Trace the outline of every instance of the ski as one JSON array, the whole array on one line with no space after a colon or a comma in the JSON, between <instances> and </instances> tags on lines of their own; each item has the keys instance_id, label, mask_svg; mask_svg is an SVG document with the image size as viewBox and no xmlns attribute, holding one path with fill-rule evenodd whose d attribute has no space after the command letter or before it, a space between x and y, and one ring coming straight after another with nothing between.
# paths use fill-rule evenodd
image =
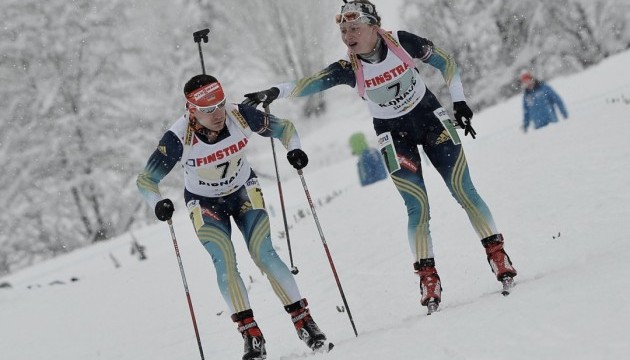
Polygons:
<instances>
[{"instance_id":1,"label":"ski","mask_svg":"<svg viewBox=\"0 0 630 360\"><path fill-rule=\"evenodd\" d=\"M321 346L318 348L308 352L306 352L299 354L296 353L288 355L282 356L281 355L280 360L287 360L299 358L304 358L312 356L316 356L318 354L327 353L331 351L335 345L333 343L329 342L322 342Z\"/></svg>"},{"instance_id":2,"label":"ski","mask_svg":"<svg viewBox=\"0 0 630 360\"><path fill-rule=\"evenodd\" d=\"M325 343L316 350L315 350L316 352L325 353L329 352L333 349L334 345L333 343L329 342L327 343Z\"/></svg>"},{"instance_id":3,"label":"ski","mask_svg":"<svg viewBox=\"0 0 630 360\"><path fill-rule=\"evenodd\" d=\"M331 351L334 346L334 344L330 342L322 341L318 341L317 343L313 345L312 349L314 354L317 353L326 353Z\"/></svg>"},{"instance_id":4,"label":"ski","mask_svg":"<svg viewBox=\"0 0 630 360\"><path fill-rule=\"evenodd\" d=\"M514 286L514 282L513 277L509 276L505 276L501 281L502 285L502 289L501 293L504 297L509 295L511 290Z\"/></svg>"}]
</instances>

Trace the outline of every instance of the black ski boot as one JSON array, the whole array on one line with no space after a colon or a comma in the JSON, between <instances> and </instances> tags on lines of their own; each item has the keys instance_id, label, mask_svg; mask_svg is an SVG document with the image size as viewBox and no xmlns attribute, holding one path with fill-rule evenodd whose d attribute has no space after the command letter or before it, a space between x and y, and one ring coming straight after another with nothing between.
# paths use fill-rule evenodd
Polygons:
<instances>
[{"instance_id":1,"label":"black ski boot","mask_svg":"<svg viewBox=\"0 0 630 360\"><path fill-rule=\"evenodd\" d=\"M262 360L266 359L266 355L265 340L260 329L259 328L253 317L253 312L251 309L231 315L232 320L237 323L239 332L240 332L244 340L244 354L241 360Z\"/></svg>"},{"instance_id":2,"label":"black ski boot","mask_svg":"<svg viewBox=\"0 0 630 360\"><path fill-rule=\"evenodd\" d=\"M307 307L308 303L306 299L303 299L291 305L285 306L285 310L290 314L298 335L299 337L311 350L319 352L328 351L334 346L332 343L326 342L327 338L314 321Z\"/></svg>"}]
</instances>

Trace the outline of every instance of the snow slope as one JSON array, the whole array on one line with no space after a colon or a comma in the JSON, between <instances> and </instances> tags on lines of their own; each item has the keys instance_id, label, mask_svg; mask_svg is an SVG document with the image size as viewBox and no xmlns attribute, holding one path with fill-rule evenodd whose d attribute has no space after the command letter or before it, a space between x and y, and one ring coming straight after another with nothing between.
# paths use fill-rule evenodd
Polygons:
<instances>
[{"instance_id":1,"label":"snow slope","mask_svg":"<svg viewBox=\"0 0 630 360\"><path fill-rule=\"evenodd\" d=\"M284 160L284 152L280 146L279 158L288 213L294 262L300 271L296 277L303 295L309 299L315 320L337 346L332 353L311 356L324 359L626 359L630 354L630 315L629 256L630 149L625 140L630 131L630 80L622 75L630 61L630 51L611 58L585 72L550 82L567 103L570 119L526 135L520 131L521 101L519 96L474 116L478 139L464 139L473 181L493 212L519 274L513 295L501 297L481 246L465 216L430 165L424 166L432 212L432 228L437 262L444 288L441 311L428 317L418 303L419 291L406 238L406 212L401 199L390 180L361 189L346 140L353 131L364 130L374 142L366 110L351 89L334 89L328 124L303 132L303 144L312 161L304 175L360 335L355 338L346 313L336 310L342 303L299 179ZM134 233L41 264L0 279L13 287L0 289L0 358L8 360L133 360L200 359L168 226L159 222ZM178 203L174 224L206 359L241 359L242 342L219 294L210 257L196 240L182 203ZM250 300L266 339L270 360L309 357L268 283L248 257L239 232L234 234L241 272L250 289ZM282 257L289 262L286 241L277 236L282 229L275 179L263 184L272 219L274 243ZM143 261L130 253L132 234L146 248L148 259ZM263 171L273 174L269 154L252 154Z\"/></svg>"}]
</instances>

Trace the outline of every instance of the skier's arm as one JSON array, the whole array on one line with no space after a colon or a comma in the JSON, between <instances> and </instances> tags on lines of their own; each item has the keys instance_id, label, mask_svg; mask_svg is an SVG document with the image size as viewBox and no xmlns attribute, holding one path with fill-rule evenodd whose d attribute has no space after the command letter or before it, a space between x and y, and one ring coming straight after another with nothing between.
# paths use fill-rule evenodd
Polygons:
<instances>
[{"instance_id":1,"label":"skier's arm","mask_svg":"<svg viewBox=\"0 0 630 360\"><path fill-rule=\"evenodd\" d=\"M167 131L163 136L159 143L157 148L149 158L143 171L138 175L136 183L141 194L153 210L157 204L162 198L158 184L173 168L181 158L183 151L183 146L179 138L171 131Z\"/></svg>"},{"instance_id":2,"label":"skier's arm","mask_svg":"<svg viewBox=\"0 0 630 360\"><path fill-rule=\"evenodd\" d=\"M523 130L526 131L529 126L530 119L529 112L529 108L527 105L526 97L524 94L523 99L523 115L524 113L523 122Z\"/></svg>"},{"instance_id":3,"label":"skier's arm","mask_svg":"<svg viewBox=\"0 0 630 360\"><path fill-rule=\"evenodd\" d=\"M565 105L560 97L551 87L547 86L548 90L548 93L550 97L552 102L552 107L554 103L555 104L565 119L569 116L568 115Z\"/></svg>"},{"instance_id":4,"label":"skier's arm","mask_svg":"<svg viewBox=\"0 0 630 360\"><path fill-rule=\"evenodd\" d=\"M297 97L309 96L315 93L323 91L338 85L348 85L355 88L356 83L356 79L350 63L345 60L340 60L331 64L326 68L313 75L305 77L301 79L283 83L273 86L279 89L278 98Z\"/></svg>"},{"instance_id":5,"label":"skier's arm","mask_svg":"<svg viewBox=\"0 0 630 360\"><path fill-rule=\"evenodd\" d=\"M448 87L453 102L466 101L460 76L457 64L452 56L441 48L437 47L429 40L404 31L398 31L398 34L401 46L414 58L418 59L434 67L440 71Z\"/></svg>"},{"instance_id":6,"label":"skier's arm","mask_svg":"<svg viewBox=\"0 0 630 360\"><path fill-rule=\"evenodd\" d=\"M240 104L239 107L239 111L243 116L252 131L257 133L262 136L267 137L271 137L279 139L287 150L288 151L301 148L299 136L293 123L288 120L279 118L274 115L263 112L251 106Z\"/></svg>"},{"instance_id":7,"label":"skier's arm","mask_svg":"<svg viewBox=\"0 0 630 360\"><path fill-rule=\"evenodd\" d=\"M261 103L266 106L278 98L297 97L307 96L319 92L323 91L335 86L344 84L354 87L357 83L351 66L349 62L344 60L339 60L316 74L294 81L282 83L265 90L245 94L245 99L242 103L254 107Z\"/></svg>"}]
</instances>

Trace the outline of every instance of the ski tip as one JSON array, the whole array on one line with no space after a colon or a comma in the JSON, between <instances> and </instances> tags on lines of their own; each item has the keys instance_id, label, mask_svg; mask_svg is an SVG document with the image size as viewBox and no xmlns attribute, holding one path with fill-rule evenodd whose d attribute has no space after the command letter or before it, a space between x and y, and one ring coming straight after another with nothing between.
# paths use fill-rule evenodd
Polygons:
<instances>
[{"instance_id":1,"label":"ski tip","mask_svg":"<svg viewBox=\"0 0 630 360\"><path fill-rule=\"evenodd\" d=\"M334 346L334 344L330 342L322 342L317 344L313 347L313 351L317 353L326 353L330 351L331 351Z\"/></svg>"},{"instance_id":2,"label":"ski tip","mask_svg":"<svg viewBox=\"0 0 630 360\"><path fill-rule=\"evenodd\" d=\"M502 288L501 294L504 296L508 296L510 293L510 291L515 285L514 281L512 276L504 276L500 281L502 284L503 290Z\"/></svg>"}]
</instances>

